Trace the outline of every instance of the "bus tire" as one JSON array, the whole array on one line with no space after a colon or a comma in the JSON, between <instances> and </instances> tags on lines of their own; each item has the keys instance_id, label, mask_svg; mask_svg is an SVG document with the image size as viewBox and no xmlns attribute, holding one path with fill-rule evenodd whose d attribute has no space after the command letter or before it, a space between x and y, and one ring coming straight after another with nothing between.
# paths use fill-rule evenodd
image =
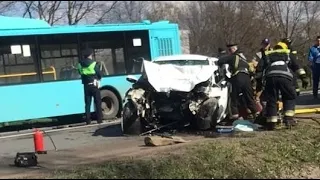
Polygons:
<instances>
[{"instance_id":1,"label":"bus tire","mask_svg":"<svg viewBox=\"0 0 320 180\"><path fill-rule=\"evenodd\" d=\"M101 97L102 103L101 105L102 109L103 119L108 120L106 119L111 119L116 118L117 115L119 110L119 101L117 96L112 91L105 89L104 89L100 91L101 93Z\"/></svg>"}]
</instances>

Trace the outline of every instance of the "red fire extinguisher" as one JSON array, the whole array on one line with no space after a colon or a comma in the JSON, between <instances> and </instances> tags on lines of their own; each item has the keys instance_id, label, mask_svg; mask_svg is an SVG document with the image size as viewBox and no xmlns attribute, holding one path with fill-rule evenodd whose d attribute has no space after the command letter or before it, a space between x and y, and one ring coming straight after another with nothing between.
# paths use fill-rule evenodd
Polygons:
<instances>
[{"instance_id":1,"label":"red fire extinguisher","mask_svg":"<svg viewBox=\"0 0 320 180\"><path fill-rule=\"evenodd\" d=\"M35 131L33 135L34 139L34 144L35 152L39 154L45 154L48 152L44 150L44 144L43 135L42 131L40 131L37 129L35 129Z\"/></svg>"}]
</instances>

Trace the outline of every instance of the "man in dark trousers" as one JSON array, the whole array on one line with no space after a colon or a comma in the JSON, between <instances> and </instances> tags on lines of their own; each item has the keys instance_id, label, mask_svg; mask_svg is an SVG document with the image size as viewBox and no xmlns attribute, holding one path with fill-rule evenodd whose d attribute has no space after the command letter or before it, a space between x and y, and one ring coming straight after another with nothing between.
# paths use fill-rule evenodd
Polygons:
<instances>
[{"instance_id":1,"label":"man in dark trousers","mask_svg":"<svg viewBox=\"0 0 320 180\"><path fill-rule=\"evenodd\" d=\"M220 66L224 64L228 64L232 74L232 77L230 78L230 82L232 86L231 97L231 107L232 115L230 119L235 120L239 118L239 108L238 110L239 102L239 96L242 92L247 108L251 111L249 112L252 118L252 122L256 118L257 112L256 104L254 100L254 92L251 83L249 68L249 65L246 58L243 54L238 48L237 44L230 44L226 46L228 47L229 55L224 56L220 57L218 61L218 65Z\"/></svg>"},{"instance_id":2,"label":"man in dark trousers","mask_svg":"<svg viewBox=\"0 0 320 180\"><path fill-rule=\"evenodd\" d=\"M91 107L92 97L94 98L94 102L96 109L97 122L102 124L102 115L101 98L100 89L99 91L100 82L102 75L98 67L92 57L93 53L93 50L88 48L83 51L82 56L83 54L83 59L81 59L78 65L78 69L81 76L82 82L84 86L85 109L86 117L86 123L89 124L91 123L90 109Z\"/></svg>"},{"instance_id":3,"label":"man in dark trousers","mask_svg":"<svg viewBox=\"0 0 320 180\"><path fill-rule=\"evenodd\" d=\"M314 45L310 48L309 53L308 59L312 70L313 84L313 95L316 100L318 97L318 89L320 74L320 36L317 36L316 40L315 45Z\"/></svg>"},{"instance_id":4,"label":"man in dark trousers","mask_svg":"<svg viewBox=\"0 0 320 180\"><path fill-rule=\"evenodd\" d=\"M267 101L266 110L268 129L273 130L277 127L278 123L278 119L277 114L278 111L277 106L278 96L279 91L281 92L284 114L284 121L285 125L289 128L293 125L295 125L295 122L293 118L295 114L295 108L296 94L293 82L294 82L294 73L298 74L302 81L303 87L306 88L308 84L305 71L301 69L296 60L294 55L289 58L290 52L286 43L280 42L271 51L267 51L265 60L261 62L260 66L258 66L262 68L257 68L258 74L263 72L263 78L265 81L265 90Z\"/></svg>"}]
</instances>

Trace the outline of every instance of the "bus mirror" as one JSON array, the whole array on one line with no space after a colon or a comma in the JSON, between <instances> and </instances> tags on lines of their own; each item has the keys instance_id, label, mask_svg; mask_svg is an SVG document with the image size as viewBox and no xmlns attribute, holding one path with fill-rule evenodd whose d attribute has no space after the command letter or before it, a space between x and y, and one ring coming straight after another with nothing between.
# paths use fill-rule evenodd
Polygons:
<instances>
[{"instance_id":1,"label":"bus mirror","mask_svg":"<svg viewBox=\"0 0 320 180\"><path fill-rule=\"evenodd\" d=\"M138 81L135 76L133 76L129 75L129 77L128 75L126 79L128 82L135 83Z\"/></svg>"}]
</instances>

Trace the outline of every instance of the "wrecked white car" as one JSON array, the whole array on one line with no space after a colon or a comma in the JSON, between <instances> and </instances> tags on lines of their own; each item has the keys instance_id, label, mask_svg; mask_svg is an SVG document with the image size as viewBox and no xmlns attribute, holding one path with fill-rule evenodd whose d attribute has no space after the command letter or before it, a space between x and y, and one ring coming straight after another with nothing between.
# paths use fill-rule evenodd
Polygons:
<instances>
[{"instance_id":1,"label":"wrecked white car","mask_svg":"<svg viewBox=\"0 0 320 180\"><path fill-rule=\"evenodd\" d=\"M133 77L127 77L128 81L133 83L132 88L127 92L123 112L123 117L121 123L122 130L124 134L137 134L160 129L161 127L168 126L178 128L189 126L198 130L205 130L213 128L216 124L225 119L228 113L227 109L229 102L229 92L230 88L221 69L215 63L218 59L200 55L189 55L178 55L158 57L154 62L143 60L143 74L138 81Z\"/></svg>"}]
</instances>

